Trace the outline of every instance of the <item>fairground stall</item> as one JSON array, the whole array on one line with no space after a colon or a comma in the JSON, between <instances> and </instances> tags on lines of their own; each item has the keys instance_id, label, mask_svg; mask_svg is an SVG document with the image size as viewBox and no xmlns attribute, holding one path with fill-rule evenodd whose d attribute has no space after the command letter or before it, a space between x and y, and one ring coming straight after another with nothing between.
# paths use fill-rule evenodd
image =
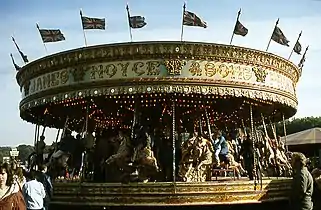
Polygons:
<instances>
[{"instance_id":1,"label":"fairground stall","mask_svg":"<svg viewBox=\"0 0 321 210\"><path fill-rule=\"evenodd\" d=\"M46 127L62 129L61 146L71 144L69 150L56 148L60 153L49 163L55 179L52 203L58 206L176 206L232 204L287 200L290 187L290 178L291 170L283 145L278 141L273 123L287 119L296 113L297 103L295 89L301 73L298 67L291 62L273 54L256 50L229 45L210 43L182 42L142 42L110 44L80 48L47 56L27 64L17 73L17 80L22 92L22 100L20 104L20 116L25 121ZM217 151L223 145L216 145L225 136L229 152L223 155ZM268 136L267 127L272 125L273 135ZM245 147L236 145L247 145L249 155L244 155ZM68 175L58 172L62 169L68 168ZM71 131L79 133L76 139L71 136ZM240 144L235 143L236 139L242 139Z\"/></svg>"}]
</instances>

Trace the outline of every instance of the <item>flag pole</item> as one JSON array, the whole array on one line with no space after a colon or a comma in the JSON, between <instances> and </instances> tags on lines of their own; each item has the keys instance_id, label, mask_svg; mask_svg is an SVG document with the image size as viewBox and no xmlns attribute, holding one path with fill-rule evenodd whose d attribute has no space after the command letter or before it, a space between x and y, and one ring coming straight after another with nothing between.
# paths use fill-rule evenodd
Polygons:
<instances>
[{"instance_id":1,"label":"flag pole","mask_svg":"<svg viewBox=\"0 0 321 210\"><path fill-rule=\"evenodd\" d=\"M239 19L241 12L241 7L238 12L237 18L236 21L232 34L230 42L230 44L231 46L234 36L235 29L239 20Z\"/></svg>"},{"instance_id":2,"label":"flag pole","mask_svg":"<svg viewBox=\"0 0 321 210\"><path fill-rule=\"evenodd\" d=\"M279 17L276 22L275 26L273 30L273 32L270 38L267 46L266 51L268 51L272 38L274 33L275 29L277 26L279 22Z\"/></svg>"},{"instance_id":3,"label":"flag pole","mask_svg":"<svg viewBox=\"0 0 321 210\"><path fill-rule=\"evenodd\" d=\"M308 45L305 50L304 54L303 54L299 64L299 67L303 67L306 57L306 54L308 50L309 46L310 45Z\"/></svg>"},{"instance_id":4,"label":"flag pole","mask_svg":"<svg viewBox=\"0 0 321 210\"><path fill-rule=\"evenodd\" d=\"M82 26L82 27L84 38L86 48L88 45L87 46L87 41L85 31L83 25L82 16L83 18L82 11L80 8L80 14Z\"/></svg>"},{"instance_id":5,"label":"flag pole","mask_svg":"<svg viewBox=\"0 0 321 210\"><path fill-rule=\"evenodd\" d=\"M16 48L18 51L22 60L26 65L27 61L28 60L24 60L28 58L23 54L15 40L14 36L12 36L12 40L14 43L16 47Z\"/></svg>"},{"instance_id":6,"label":"flag pole","mask_svg":"<svg viewBox=\"0 0 321 210\"><path fill-rule=\"evenodd\" d=\"M10 55L11 59L16 71L18 71L22 68L16 64L12 53L10 53Z\"/></svg>"},{"instance_id":7,"label":"flag pole","mask_svg":"<svg viewBox=\"0 0 321 210\"><path fill-rule=\"evenodd\" d=\"M289 61L294 51L294 49L296 45L299 41L300 38L302 34L302 31L301 31L294 46L293 47L291 52L288 58Z\"/></svg>"},{"instance_id":8,"label":"flag pole","mask_svg":"<svg viewBox=\"0 0 321 210\"><path fill-rule=\"evenodd\" d=\"M130 41L133 42L132 31L131 25L130 18L129 6L127 2L126 8L127 12L128 20L129 26L128 24L129 28Z\"/></svg>"},{"instance_id":9,"label":"flag pole","mask_svg":"<svg viewBox=\"0 0 321 210\"><path fill-rule=\"evenodd\" d=\"M48 54L48 51L46 45L43 41L40 31L40 28L37 22L36 25L36 26L38 30L42 40L43 44L46 54Z\"/></svg>"},{"instance_id":10,"label":"flag pole","mask_svg":"<svg viewBox=\"0 0 321 210\"><path fill-rule=\"evenodd\" d=\"M184 16L186 8L186 2L184 2L183 9L182 21L181 34L181 43L183 40L184 26Z\"/></svg>"}]
</instances>

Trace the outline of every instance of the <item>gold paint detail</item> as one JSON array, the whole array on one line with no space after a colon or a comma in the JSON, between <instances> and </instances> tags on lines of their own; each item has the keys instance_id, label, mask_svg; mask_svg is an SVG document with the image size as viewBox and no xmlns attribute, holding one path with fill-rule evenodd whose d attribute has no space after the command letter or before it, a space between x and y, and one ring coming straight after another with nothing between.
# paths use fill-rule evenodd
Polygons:
<instances>
[{"instance_id":1,"label":"gold paint detail","mask_svg":"<svg viewBox=\"0 0 321 210\"><path fill-rule=\"evenodd\" d=\"M292 80L293 83L297 83L300 77L300 69L291 62L281 57L264 52L251 49L227 45L222 45L211 43L202 43L184 42L184 44L177 42L144 42L140 43L126 43L102 45L83 48L67 51L52 55L46 57L29 63L22 68L17 74L17 80L20 86L30 79L35 78L43 74L50 73L58 69L66 68L73 69L81 63L85 64L101 62L106 62L142 60L159 59L167 60L179 58L179 59L192 60L214 61L227 62L251 66L255 66L274 71L284 75ZM219 73L223 76L227 73L223 70ZM112 65L109 70L112 76ZM195 68L196 76L199 72ZM176 50L179 45L179 51Z\"/></svg>"},{"instance_id":2,"label":"gold paint detail","mask_svg":"<svg viewBox=\"0 0 321 210\"><path fill-rule=\"evenodd\" d=\"M260 82L264 83L267 75L267 72L265 71L266 70L259 67L253 67L252 70L254 73L256 77L256 81L259 82Z\"/></svg>"},{"instance_id":3,"label":"gold paint detail","mask_svg":"<svg viewBox=\"0 0 321 210\"><path fill-rule=\"evenodd\" d=\"M71 71L73 78L75 82L80 82L84 80L84 77L86 73L87 69L83 66L79 66L77 67Z\"/></svg>"},{"instance_id":4,"label":"gold paint detail","mask_svg":"<svg viewBox=\"0 0 321 210\"><path fill-rule=\"evenodd\" d=\"M170 75L173 76L177 75L181 75L182 71L184 65L186 65L186 61L181 60L177 59L168 59L170 60L166 60L165 59L164 64L166 68L169 76Z\"/></svg>"},{"instance_id":5,"label":"gold paint detail","mask_svg":"<svg viewBox=\"0 0 321 210\"><path fill-rule=\"evenodd\" d=\"M284 179L280 178L280 180L263 180L262 191L258 185L258 190L254 190L254 186L253 182L245 181L226 181L222 182L188 183L177 182L175 186L170 183L148 183L126 184L120 184L104 183L100 184L90 183L54 183L54 190L52 202L56 204L73 205L110 206L121 206L125 205L130 206L164 206L187 205L203 205L210 204L215 205L226 204L249 203L258 203L268 201L287 200L291 190L291 179Z\"/></svg>"},{"instance_id":6,"label":"gold paint detail","mask_svg":"<svg viewBox=\"0 0 321 210\"><path fill-rule=\"evenodd\" d=\"M160 82L168 80L172 83L181 84L182 81L196 83L205 84L211 86L222 84L231 86L238 83L243 83L244 87L263 87L270 88L271 91L280 90L295 95L295 88L291 79L281 74L269 69L254 68L254 72L250 66L217 61L187 60L179 60L173 59L164 61L160 60L126 61L118 62L98 63L81 66L77 66L73 69L66 69L58 70L54 72L45 74L30 80L31 84L29 94L22 97L31 96L50 89L61 88L64 86L76 85L80 83L88 87L93 83L97 84L104 81L104 86L106 82L121 85L125 82L134 83L146 80L156 82ZM266 82L258 84L258 78ZM166 66L167 71L164 70Z\"/></svg>"},{"instance_id":7,"label":"gold paint detail","mask_svg":"<svg viewBox=\"0 0 321 210\"><path fill-rule=\"evenodd\" d=\"M72 91L60 91L57 95L47 94L42 97L34 98L36 97L28 97L21 101L20 106L20 111L24 111L33 107L52 103L51 102L55 96L55 101L64 100L65 94L76 97L79 91L82 91L84 97L96 97L95 91L99 91L101 94L99 95L118 95L125 94L166 93L191 94L200 94L203 90L207 95L211 95L221 97L229 96L231 97L246 98L260 101L260 103L271 103L269 102L279 103L292 108L296 109L298 104L296 99L293 95L285 94L280 91L273 92L267 91L270 89L262 89L257 90L249 88L245 88L244 84L240 83L235 83L233 86L235 87L224 87L222 82L221 86L188 85L174 85L162 84L154 85L150 84L142 85L136 85L133 91L129 92L126 86L118 87L107 87L80 89L75 89ZM45 99L45 102L42 100Z\"/></svg>"}]
</instances>

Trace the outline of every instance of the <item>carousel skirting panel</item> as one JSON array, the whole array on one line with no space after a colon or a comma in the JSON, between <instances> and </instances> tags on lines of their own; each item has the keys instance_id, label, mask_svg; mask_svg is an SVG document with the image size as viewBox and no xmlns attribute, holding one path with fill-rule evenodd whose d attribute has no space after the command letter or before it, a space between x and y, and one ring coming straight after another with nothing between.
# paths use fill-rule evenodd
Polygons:
<instances>
[{"instance_id":1,"label":"carousel skirting panel","mask_svg":"<svg viewBox=\"0 0 321 210\"><path fill-rule=\"evenodd\" d=\"M200 183L185 183L181 182L171 183L132 183L128 184L112 183L86 183L64 182L58 182L54 184L54 193L51 204L57 206L77 206L100 207L123 206L188 206L236 204L245 204L269 202L278 202L287 200L291 189L291 179L287 178L271 178L264 180L256 185L256 189L253 181L242 180L232 181L230 180Z\"/></svg>"}]
</instances>

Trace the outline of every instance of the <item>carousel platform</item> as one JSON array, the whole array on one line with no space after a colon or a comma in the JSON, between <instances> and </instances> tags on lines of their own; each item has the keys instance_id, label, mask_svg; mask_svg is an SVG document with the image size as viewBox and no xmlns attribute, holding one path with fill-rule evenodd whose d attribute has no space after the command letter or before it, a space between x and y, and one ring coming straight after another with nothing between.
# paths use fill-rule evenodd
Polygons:
<instances>
[{"instance_id":1,"label":"carousel platform","mask_svg":"<svg viewBox=\"0 0 321 210\"><path fill-rule=\"evenodd\" d=\"M280 203L287 203L288 198L291 188L291 179L287 178L271 178L262 180L262 185L258 183L255 190L254 182L246 179L235 180L228 178L221 178L216 181L201 183L186 183L181 182L171 183L167 182L147 183L132 183L128 184L112 183L94 183L60 182L54 183L54 193L51 204L56 209L63 207L67 207L80 209L102 209L110 207L155 207L170 206L175 207L220 206L235 204L245 204Z\"/></svg>"}]
</instances>

